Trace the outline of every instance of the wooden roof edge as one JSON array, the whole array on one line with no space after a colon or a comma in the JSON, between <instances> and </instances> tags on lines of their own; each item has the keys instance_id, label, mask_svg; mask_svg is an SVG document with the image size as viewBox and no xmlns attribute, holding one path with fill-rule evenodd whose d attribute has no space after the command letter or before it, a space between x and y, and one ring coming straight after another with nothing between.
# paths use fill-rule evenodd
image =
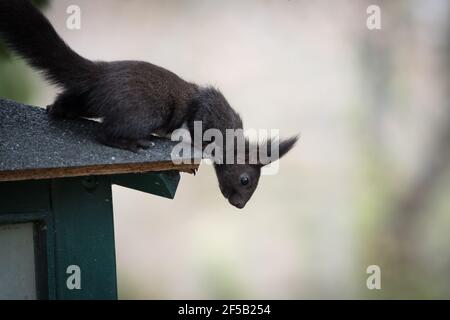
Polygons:
<instances>
[{"instance_id":1,"label":"wooden roof edge","mask_svg":"<svg viewBox=\"0 0 450 320\"><path fill-rule=\"evenodd\" d=\"M170 161L159 161L161 162L143 163L113 164L101 165L94 165L75 167L51 168L0 171L0 182L14 181L37 180L82 176L99 175L108 175L132 173L139 173L165 171L173 170L181 172L192 173L199 168L199 164L194 163L190 164L175 164Z\"/></svg>"}]
</instances>

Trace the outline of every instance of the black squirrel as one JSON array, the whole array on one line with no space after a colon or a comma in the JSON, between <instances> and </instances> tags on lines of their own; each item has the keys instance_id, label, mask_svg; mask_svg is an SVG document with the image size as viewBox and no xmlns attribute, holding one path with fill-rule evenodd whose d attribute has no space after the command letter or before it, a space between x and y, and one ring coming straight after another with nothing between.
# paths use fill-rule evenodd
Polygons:
<instances>
[{"instance_id":1,"label":"black squirrel","mask_svg":"<svg viewBox=\"0 0 450 320\"><path fill-rule=\"evenodd\" d=\"M215 127L225 135L225 129L239 129L243 127L241 118L231 107L220 91L211 87L202 87L185 81L173 73L163 68L146 62L136 61L94 62L82 57L75 52L61 39L45 16L27 0L0 0L0 36L12 50L25 59L31 66L40 71L52 83L58 86L61 90L53 104L46 108L51 116L70 118L84 117L103 119L98 138L103 144L136 152L141 148L145 149L151 146L150 138L152 133L163 133L168 134L181 127L185 123L193 137L194 121L201 121L203 131ZM262 166L266 164L260 161L250 163L249 156L245 155L246 161L242 164L214 164L221 192L234 207L243 208L254 192L258 183ZM297 136L286 140L276 141L279 149L277 160L287 153L297 142Z\"/></svg>"}]
</instances>

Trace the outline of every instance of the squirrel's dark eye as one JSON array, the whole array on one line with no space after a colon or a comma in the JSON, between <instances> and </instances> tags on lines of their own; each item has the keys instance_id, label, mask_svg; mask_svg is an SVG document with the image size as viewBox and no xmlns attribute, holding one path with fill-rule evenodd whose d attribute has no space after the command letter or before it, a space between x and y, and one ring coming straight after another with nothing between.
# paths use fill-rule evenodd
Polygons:
<instances>
[{"instance_id":1,"label":"squirrel's dark eye","mask_svg":"<svg viewBox=\"0 0 450 320\"><path fill-rule=\"evenodd\" d=\"M246 185L250 182L250 181L249 177L245 174L243 174L242 176L241 174L240 181L241 185L245 186Z\"/></svg>"}]
</instances>

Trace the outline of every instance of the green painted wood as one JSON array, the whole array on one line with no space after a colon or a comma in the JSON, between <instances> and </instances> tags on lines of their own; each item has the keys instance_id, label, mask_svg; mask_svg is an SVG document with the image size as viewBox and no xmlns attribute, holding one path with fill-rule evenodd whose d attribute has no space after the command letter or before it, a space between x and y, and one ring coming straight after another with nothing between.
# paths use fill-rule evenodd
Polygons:
<instances>
[{"instance_id":1,"label":"green painted wood","mask_svg":"<svg viewBox=\"0 0 450 320\"><path fill-rule=\"evenodd\" d=\"M53 299L56 297L55 276L54 238L53 219L50 204L50 180L44 180L40 181L32 181L6 182L0 183L0 224L8 224L34 222L35 243L35 247L37 295L39 299Z\"/></svg>"},{"instance_id":2,"label":"green painted wood","mask_svg":"<svg viewBox=\"0 0 450 320\"><path fill-rule=\"evenodd\" d=\"M69 178L53 180L51 184L51 198L54 217L55 235L55 251L56 299L117 299L113 214L112 205L111 186L109 177L102 177ZM80 288L76 287L78 272L75 268L79 268Z\"/></svg>"},{"instance_id":3,"label":"green painted wood","mask_svg":"<svg viewBox=\"0 0 450 320\"><path fill-rule=\"evenodd\" d=\"M8 213L12 213L19 212L17 213L43 211L47 212L50 211L50 199L49 188L50 184L49 180L29 180L31 181L9 182L4 182L0 183L0 212Z\"/></svg>"},{"instance_id":4,"label":"green painted wood","mask_svg":"<svg viewBox=\"0 0 450 320\"><path fill-rule=\"evenodd\" d=\"M180 179L180 175L178 171L165 171L163 172L154 172L135 174L124 174L111 176L111 182L114 184L129 188L148 193L172 199L175 197L176 190Z\"/></svg>"},{"instance_id":5,"label":"green painted wood","mask_svg":"<svg viewBox=\"0 0 450 320\"><path fill-rule=\"evenodd\" d=\"M110 176L69 178L50 180L7 182L0 183L0 224L12 223L35 222L37 244L36 253L38 269L39 298L46 299L117 299L116 271L111 183L173 199L180 179L179 172L173 171L137 174L127 174ZM74 273L67 273L70 266L80 267L80 288L68 288L67 281Z\"/></svg>"}]
</instances>

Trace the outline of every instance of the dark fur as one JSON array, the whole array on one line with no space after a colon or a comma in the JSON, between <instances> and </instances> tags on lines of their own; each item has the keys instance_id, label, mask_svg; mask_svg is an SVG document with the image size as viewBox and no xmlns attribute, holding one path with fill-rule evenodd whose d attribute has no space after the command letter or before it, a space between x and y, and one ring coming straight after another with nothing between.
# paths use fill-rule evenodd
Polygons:
<instances>
[{"instance_id":1,"label":"dark fur","mask_svg":"<svg viewBox=\"0 0 450 320\"><path fill-rule=\"evenodd\" d=\"M152 133L170 133L181 126L186 120L192 135L194 121L203 121L203 129L216 128L222 131L242 128L242 120L218 90L211 88L203 88L185 81L170 71L149 63L137 61L95 62L85 59L70 49L58 35L47 19L28 0L0 0L0 35L13 50L28 61L30 65L43 73L48 80L62 89L54 103L46 108L50 115L67 118L91 117L103 119L99 140L107 145L137 152L139 148L146 148L150 146L149 140ZM262 164L215 165L221 190L224 195L234 206L242 208L256 189ZM296 142L297 138L281 142L280 157L290 150ZM249 177L250 183L244 187L239 183L242 173Z\"/></svg>"}]
</instances>

